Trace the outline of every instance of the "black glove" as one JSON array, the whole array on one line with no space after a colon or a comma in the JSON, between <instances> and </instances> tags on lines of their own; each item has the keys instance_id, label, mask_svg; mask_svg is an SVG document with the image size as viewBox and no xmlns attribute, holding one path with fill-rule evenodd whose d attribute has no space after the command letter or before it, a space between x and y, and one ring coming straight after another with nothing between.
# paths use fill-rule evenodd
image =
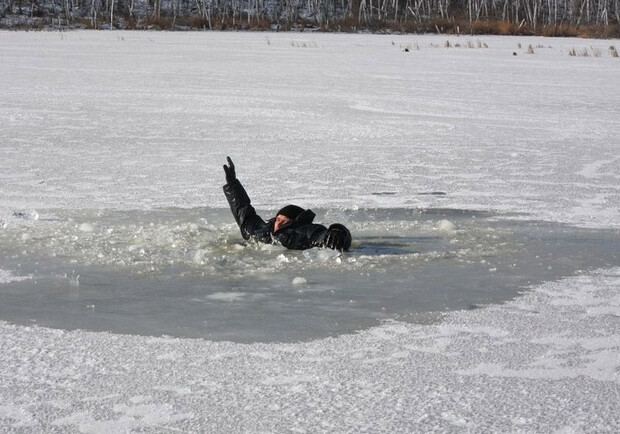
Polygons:
<instances>
[{"instance_id":1,"label":"black glove","mask_svg":"<svg viewBox=\"0 0 620 434\"><path fill-rule=\"evenodd\" d=\"M230 157L227 157L227 161L229 165L230 166L224 165L223 167L225 172L226 178L227 183L229 184L233 183L236 179L236 176L235 167Z\"/></svg>"},{"instance_id":2,"label":"black glove","mask_svg":"<svg viewBox=\"0 0 620 434\"><path fill-rule=\"evenodd\" d=\"M348 229L344 226L340 224L332 224L329 228L325 237L324 246L334 250L348 250L351 244L351 235Z\"/></svg>"}]
</instances>

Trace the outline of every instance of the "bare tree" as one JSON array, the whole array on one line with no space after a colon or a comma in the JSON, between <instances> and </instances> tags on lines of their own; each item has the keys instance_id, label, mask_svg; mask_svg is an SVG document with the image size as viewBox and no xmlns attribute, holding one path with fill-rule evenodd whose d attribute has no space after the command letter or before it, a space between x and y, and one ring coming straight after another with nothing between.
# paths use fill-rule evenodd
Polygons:
<instances>
[{"instance_id":1,"label":"bare tree","mask_svg":"<svg viewBox=\"0 0 620 434\"><path fill-rule=\"evenodd\" d=\"M283 21L287 28L301 20L321 26L329 26L343 19L351 20L361 26L371 26L379 22L389 22L401 25L411 21L418 23L430 22L434 18L453 21L464 15L470 24L480 21L501 21L514 24L518 28L539 29L546 26L571 25L576 27L584 25L620 26L620 0L121 0L29 0L0 0L0 13L5 15L16 14L27 14L31 17L45 15L55 20L63 17L68 25L76 17L88 18L95 29L102 21L112 25L119 16L129 17L136 22L144 22L164 16L172 18L171 22L174 26L182 19L199 18L211 29L217 27L216 23L250 26L254 23L260 24L265 20L278 24Z\"/></svg>"}]
</instances>

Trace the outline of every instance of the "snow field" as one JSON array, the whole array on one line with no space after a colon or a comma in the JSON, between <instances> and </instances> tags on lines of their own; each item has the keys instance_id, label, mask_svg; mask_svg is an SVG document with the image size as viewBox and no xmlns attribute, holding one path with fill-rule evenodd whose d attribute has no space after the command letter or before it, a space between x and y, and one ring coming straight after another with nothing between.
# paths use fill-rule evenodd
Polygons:
<instances>
[{"instance_id":1,"label":"snow field","mask_svg":"<svg viewBox=\"0 0 620 434\"><path fill-rule=\"evenodd\" d=\"M375 207L417 207L441 206L526 212L550 220L602 227L618 224L620 204L617 185L620 164L615 133L619 126L618 59L607 56L582 58L568 56L569 49L594 46L604 53L615 41L505 37L379 36L362 35L205 33L75 32L66 34L2 32L0 77L11 86L3 87L0 131L7 139L0 151L3 187L0 209L77 208L227 207L220 190L224 157L230 153L257 206L277 208L285 198L305 206ZM313 48L302 48L291 43L301 38L315 43ZM480 38L489 48L466 48ZM401 46L415 43L420 49L404 53ZM444 191L450 199L418 193ZM537 47L534 54L526 54L528 45ZM453 48L442 46L450 38Z\"/></svg>"}]
</instances>

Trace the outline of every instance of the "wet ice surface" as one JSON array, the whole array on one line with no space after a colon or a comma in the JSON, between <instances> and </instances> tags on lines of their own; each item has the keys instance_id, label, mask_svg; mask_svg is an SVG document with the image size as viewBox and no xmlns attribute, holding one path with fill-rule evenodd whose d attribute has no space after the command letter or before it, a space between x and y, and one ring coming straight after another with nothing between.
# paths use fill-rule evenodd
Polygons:
<instances>
[{"instance_id":1,"label":"wet ice surface","mask_svg":"<svg viewBox=\"0 0 620 434\"><path fill-rule=\"evenodd\" d=\"M475 211L439 209L413 210L399 209L317 210L317 221L346 223L355 235L351 251L343 254L326 249L290 251L283 247L244 242L228 209L168 209L155 211L47 211L15 213L0 237L0 269L8 269L23 279L0 286L0 319L26 324L36 324L60 328L100 330L134 334L194 337L242 342L301 341L357 331L391 319L422 323L432 321L438 313L504 301L533 285L599 267L620 265L619 232L612 230L579 229L565 225L538 222Z\"/></svg>"}]
</instances>

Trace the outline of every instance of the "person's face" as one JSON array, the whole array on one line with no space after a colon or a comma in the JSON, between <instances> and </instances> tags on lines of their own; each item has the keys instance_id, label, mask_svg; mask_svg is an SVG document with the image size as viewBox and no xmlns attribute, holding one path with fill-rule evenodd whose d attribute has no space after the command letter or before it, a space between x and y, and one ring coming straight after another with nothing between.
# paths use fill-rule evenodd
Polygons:
<instances>
[{"instance_id":1,"label":"person's face","mask_svg":"<svg viewBox=\"0 0 620 434\"><path fill-rule=\"evenodd\" d=\"M292 221L291 219L281 214L278 214L275 221L274 226L274 233L278 232L280 229L288 224Z\"/></svg>"}]
</instances>

